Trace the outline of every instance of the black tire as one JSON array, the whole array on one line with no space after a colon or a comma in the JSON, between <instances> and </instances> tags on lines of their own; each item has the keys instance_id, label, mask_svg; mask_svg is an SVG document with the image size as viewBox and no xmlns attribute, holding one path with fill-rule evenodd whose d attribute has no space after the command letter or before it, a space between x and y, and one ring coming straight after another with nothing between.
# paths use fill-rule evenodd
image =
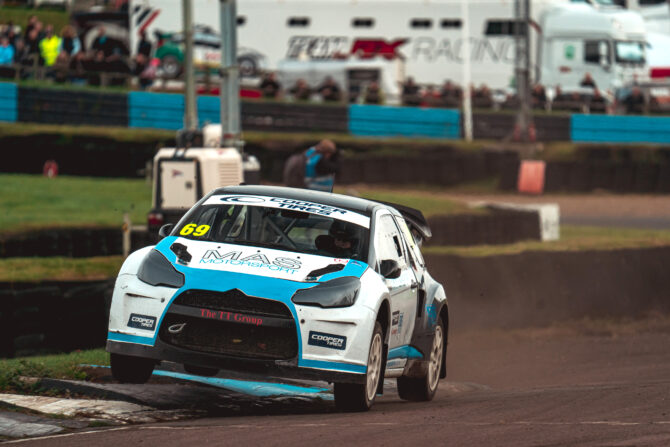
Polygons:
<instances>
[{"instance_id":1,"label":"black tire","mask_svg":"<svg viewBox=\"0 0 670 447\"><path fill-rule=\"evenodd\" d=\"M139 384L146 383L151 376L155 365L155 361L150 359L139 357L122 355L122 354L111 353L110 357L112 376L118 381L122 383L132 383Z\"/></svg>"},{"instance_id":2,"label":"black tire","mask_svg":"<svg viewBox=\"0 0 670 447\"><path fill-rule=\"evenodd\" d=\"M162 57L161 62L161 66L163 74L166 78L175 79L181 74L182 70L182 65L176 56L169 54Z\"/></svg>"},{"instance_id":3,"label":"black tire","mask_svg":"<svg viewBox=\"0 0 670 447\"><path fill-rule=\"evenodd\" d=\"M445 350L446 338L442 321L440 319L437 324L434 338L430 354L429 363L426 369L426 373L424 377L399 377L397 380L397 389L400 398L409 401L429 401L433 399L437 391L439 384L440 375L442 368L443 358Z\"/></svg>"},{"instance_id":4,"label":"black tire","mask_svg":"<svg viewBox=\"0 0 670 447\"><path fill-rule=\"evenodd\" d=\"M187 373L200 376L211 377L217 374L219 370L215 368L204 367L188 364L184 364L184 369Z\"/></svg>"},{"instance_id":5,"label":"black tire","mask_svg":"<svg viewBox=\"0 0 670 447\"><path fill-rule=\"evenodd\" d=\"M366 411L371 408L374 402L379 384L379 381L383 379L382 375L384 370L384 357L383 353L384 345L384 337L382 327L378 320L375 324L371 340L368 358L368 364L365 384L335 383L334 388L334 394L336 407L339 411L354 412Z\"/></svg>"}]
</instances>

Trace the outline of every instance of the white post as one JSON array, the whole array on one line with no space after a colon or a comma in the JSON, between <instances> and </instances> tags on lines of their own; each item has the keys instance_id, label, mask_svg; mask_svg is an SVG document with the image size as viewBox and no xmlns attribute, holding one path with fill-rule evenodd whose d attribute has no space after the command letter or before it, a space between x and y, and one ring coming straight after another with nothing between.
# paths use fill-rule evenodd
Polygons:
<instances>
[{"instance_id":1,"label":"white post","mask_svg":"<svg viewBox=\"0 0 670 447\"><path fill-rule=\"evenodd\" d=\"M472 107L470 86L471 82L471 56L469 36L469 12L467 0L461 0L462 32L462 42L463 74L463 110L462 110L464 129L464 137L466 141L470 142L473 138Z\"/></svg>"}]
</instances>

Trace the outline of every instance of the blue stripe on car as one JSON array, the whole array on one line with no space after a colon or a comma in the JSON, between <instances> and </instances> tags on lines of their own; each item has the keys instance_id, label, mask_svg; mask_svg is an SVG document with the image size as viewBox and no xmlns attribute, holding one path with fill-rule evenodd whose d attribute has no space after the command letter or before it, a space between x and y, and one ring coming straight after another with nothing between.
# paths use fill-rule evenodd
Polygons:
<instances>
[{"instance_id":1,"label":"blue stripe on car","mask_svg":"<svg viewBox=\"0 0 670 447\"><path fill-rule=\"evenodd\" d=\"M412 346L408 345L403 346L396 347L389 350L387 359L390 360L401 358L413 359L414 358L423 359L423 354Z\"/></svg>"},{"instance_id":2,"label":"blue stripe on car","mask_svg":"<svg viewBox=\"0 0 670 447\"><path fill-rule=\"evenodd\" d=\"M317 283L307 283L263 276L216 270L202 269L183 265L176 262L176 256L169 248L178 237L170 236L160 241L155 249L165 256L177 270L185 275L185 284L173 294L159 319L153 337L142 337L110 332L108 336L108 340L136 343L153 346L165 315L176 297L186 290L195 289L223 292L234 289L238 289L249 296L264 298L280 301L288 307L296 322L296 329L299 326L296 309L291 299L297 290L314 287ZM298 366L349 372L366 373L366 366L348 364L333 362L320 362L302 359L302 348L301 331L297 330L299 352L298 357ZM342 271L327 274L320 278L320 282L344 276L353 276L360 277L368 268L367 264L360 261L350 260ZM322 366L308 366L317 363ZM120 335L128 338L119 339ZM132 342L130 338L138 340Z\"/></svg>"}]
</instances>

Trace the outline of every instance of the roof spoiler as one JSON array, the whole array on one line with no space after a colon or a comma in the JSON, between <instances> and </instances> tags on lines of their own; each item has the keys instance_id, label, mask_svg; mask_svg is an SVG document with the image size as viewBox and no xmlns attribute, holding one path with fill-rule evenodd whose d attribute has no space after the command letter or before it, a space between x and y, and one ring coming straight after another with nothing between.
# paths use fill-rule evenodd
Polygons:
<instances>
[{"instance_id":1,"label":"roof spoiler","mask_svg":"<svg viewBox=\"0 0 670 447\"><path fill-rule=\"evenodd\" d=\"M427 240L432 237L432 233L427 221L421 211L407 206L377 200L377 202L390 206L399 211L412 231L413 229L423 240Z\"/></svg>"}]
</instances>

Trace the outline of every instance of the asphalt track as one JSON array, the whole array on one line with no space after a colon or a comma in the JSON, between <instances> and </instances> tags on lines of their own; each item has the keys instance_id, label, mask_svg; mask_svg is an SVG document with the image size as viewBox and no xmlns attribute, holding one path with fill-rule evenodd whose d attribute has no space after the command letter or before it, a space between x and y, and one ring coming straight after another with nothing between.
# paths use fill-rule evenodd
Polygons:
<instances>
[{"instance_id":1,"label":"asphalt track","mask_svg":"<svg viewBox=\"0 0 670 447\"><path fill-rule=\"evenodd\" d=\"M410 403L402 401L389 389L370 412L361 414L336 413L329 402L294 411L288 406L279 414L211 417L178 422L83 430L64 435L24 441L21 445L50 446L210 445L261 446L288 445L406 445L531 446L670 446L670 319L660 320L630 323L568 323L548 329L527 329L512 331L482 331L453 334L450 342L448 379L442 382L435 400L429 403Z\"/></svg>"}]
</instances>

